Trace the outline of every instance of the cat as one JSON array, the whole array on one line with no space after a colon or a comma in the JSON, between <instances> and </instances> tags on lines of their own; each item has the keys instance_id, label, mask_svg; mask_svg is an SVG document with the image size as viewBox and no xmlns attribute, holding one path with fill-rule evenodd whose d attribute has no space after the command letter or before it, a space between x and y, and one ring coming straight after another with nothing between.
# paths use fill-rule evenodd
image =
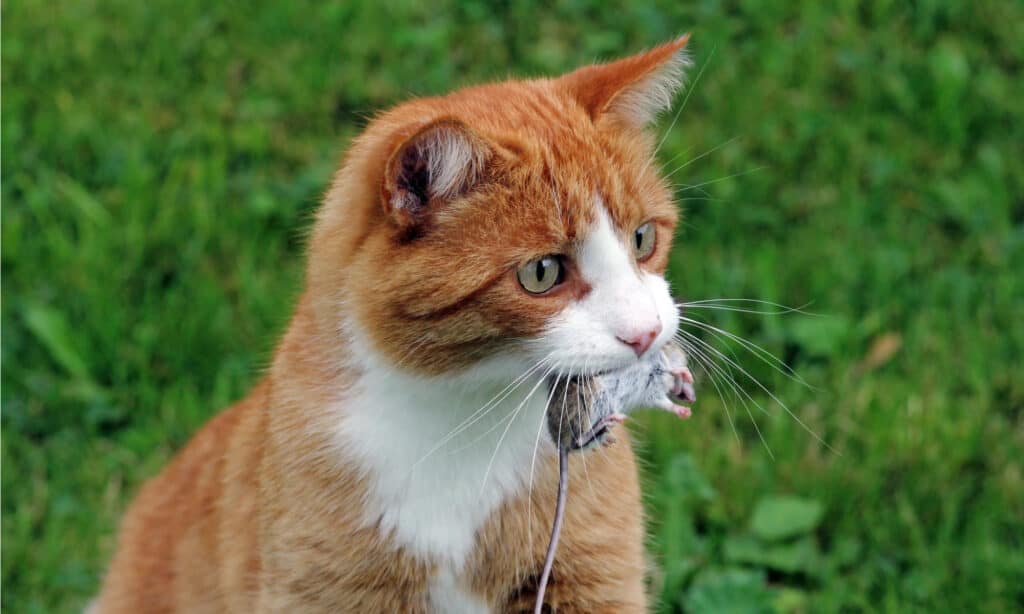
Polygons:
<instances>
[{"instance_id":1,"label":"cat","mask_svg":"<svg viewBox=\"0 0 1024 614\"><path fill-rule=\"evenodd\" d=\"M599 374L629 367L673 338L679 317L664 276L678 214L669 187L657 169L651 121L670 105L688 64L685 36L640 54L548 79L487 84L400 104L373 120L352 144L325 195L309 240L304 288L267 372L246 397L211 420L137 496L123 518L117 548L93 608L97 612L497 612L530 610L551 527L557 471L556 447L543 429L551 376ZM572 456L570 471L575 485L545 603L558 612L638 612L646 610L644 525L635 458L624 430L613 444Z\"/></svg>"}]
</instances>

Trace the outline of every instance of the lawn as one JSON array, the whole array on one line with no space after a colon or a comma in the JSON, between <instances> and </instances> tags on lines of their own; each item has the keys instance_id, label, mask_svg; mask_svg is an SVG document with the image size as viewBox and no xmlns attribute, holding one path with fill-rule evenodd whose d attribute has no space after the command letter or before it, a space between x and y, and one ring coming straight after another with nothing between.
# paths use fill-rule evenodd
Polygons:
<instances>
[{"instance_id":1,"label":"lawn","mask_svg":"<svg viewBox=\"0 0 1024 614\"><path fill-rule=\"evenodd\" d=\"M1010 611L1024 607L1024 141L1024 3L994 0L974 2L660 2L616 8L597 1L388 3L45 2L4 3L2 51L2 608L11 612L75 612L92 596L114 544L115 524L131 496L216 410L244 393L266 363L299 289L304 235L330 173L349 141L374 112L404 98L511 75L550 75L692 31L696 78L658 129L666 136L659 157L673 176L685 215L669 272L675 289L688 299L750 299L804 308L787 314L765 303L730 303L748 311L692 308L688 315L761 346L785 364L777 370L748 347L694 324L685 329L718 350L717 366L699 373L702 395L688 424L651 414L633 424L642 449L659 612Z\"/></svg>"}]
</instances>

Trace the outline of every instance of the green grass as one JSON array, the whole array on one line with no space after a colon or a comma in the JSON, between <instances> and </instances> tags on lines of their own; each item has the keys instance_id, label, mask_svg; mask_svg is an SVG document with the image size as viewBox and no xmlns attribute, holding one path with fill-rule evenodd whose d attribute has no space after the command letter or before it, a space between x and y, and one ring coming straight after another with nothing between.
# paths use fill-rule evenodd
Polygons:
<instances>
[{"instance_id":1,"label":"green grass","mask_svg":"<svg viewBox=\"0 0 1024 614\"><path fill-rule=\"evenodd\" d=\"M592 60L638 50L689 29L698 66L707 66L660 155L669 168L722 144L678 173L679 193L687 212L670 269L675 288L687 298L744 297L807 307L817 315L692 311L782 357L812 388L801 387L734 345L739 362L790 408L807 430L740 373L736 380L766 411L721 401L705 377L693 420L683 424L654 414L636 424L643 452L661 611L1010 611L1024 604L1024 52L1019 35L1024 5L1013 2L656 2L657 6L611 9L596 1L565 1L547 9L532 3L333 3L49 2L23 0L4 4L2 54L2 333L2 607L13 612L76 611L94 591L113 546L116 520L134 491L216 410L244 393L265 363L299 289L304 232L330 173L346 143L373 112L404 98L505 76L553 74Z\"/></svg>"}]
</instances>

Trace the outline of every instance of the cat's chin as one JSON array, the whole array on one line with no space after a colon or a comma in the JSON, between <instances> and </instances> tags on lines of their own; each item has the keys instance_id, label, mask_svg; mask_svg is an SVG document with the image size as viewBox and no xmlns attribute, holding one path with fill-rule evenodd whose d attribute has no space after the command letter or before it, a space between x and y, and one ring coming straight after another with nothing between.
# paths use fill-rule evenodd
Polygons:
<instances>
[{"instance_id":1,"label":"cat's chin","mask_svg":"<svg viewBox=\"0 0 1024 614\"><path fill-rule=\"evenodd\" d=\"M565 377L599 377L621 373L637 368L640 364L649 363L661 350L660 346L649 351L639 358L632 356L619 360L608 360L602 361L595 367L589 362L582 365L574 365L555 369L554 375Z\"/></svg>"}]
</instances>

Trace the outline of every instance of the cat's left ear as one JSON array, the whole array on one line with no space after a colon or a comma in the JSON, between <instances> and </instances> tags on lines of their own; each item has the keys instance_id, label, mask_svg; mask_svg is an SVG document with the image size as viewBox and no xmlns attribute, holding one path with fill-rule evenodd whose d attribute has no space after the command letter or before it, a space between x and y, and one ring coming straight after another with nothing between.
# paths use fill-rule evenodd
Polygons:
<instances>
[{"instance_id":1,"label":"cat's left ear","mask_svg":"<svg viewBox=\"0 0 1024 614\"><path fill-rule=\"evenodd\" d=\"M609 63L593 65L581 68L558 79L557 83L579 102L595 122L605 118L610 118L635 128L643 128L652 122L659 113L670 108L675 94L683 82L683 72L691 63L685 49L690 35L689 34L645 52Z\"/></svg>"},{"instance_id":2,"label":"cat's left ear","mask_svg":"<svg viewBox=\"0 0 1024 614\"><path fill-rule=\"evenodd\" d=\"M481 179L492 150L487 143L462 122L453 118L441 118L413 128L404 135L400 135L398 144L394 149L385 166L382 190L382 200L385 209L395 223L404 230L413 229L426 219L432 209L467 192Z\"/></svg>"}]
</instances>

